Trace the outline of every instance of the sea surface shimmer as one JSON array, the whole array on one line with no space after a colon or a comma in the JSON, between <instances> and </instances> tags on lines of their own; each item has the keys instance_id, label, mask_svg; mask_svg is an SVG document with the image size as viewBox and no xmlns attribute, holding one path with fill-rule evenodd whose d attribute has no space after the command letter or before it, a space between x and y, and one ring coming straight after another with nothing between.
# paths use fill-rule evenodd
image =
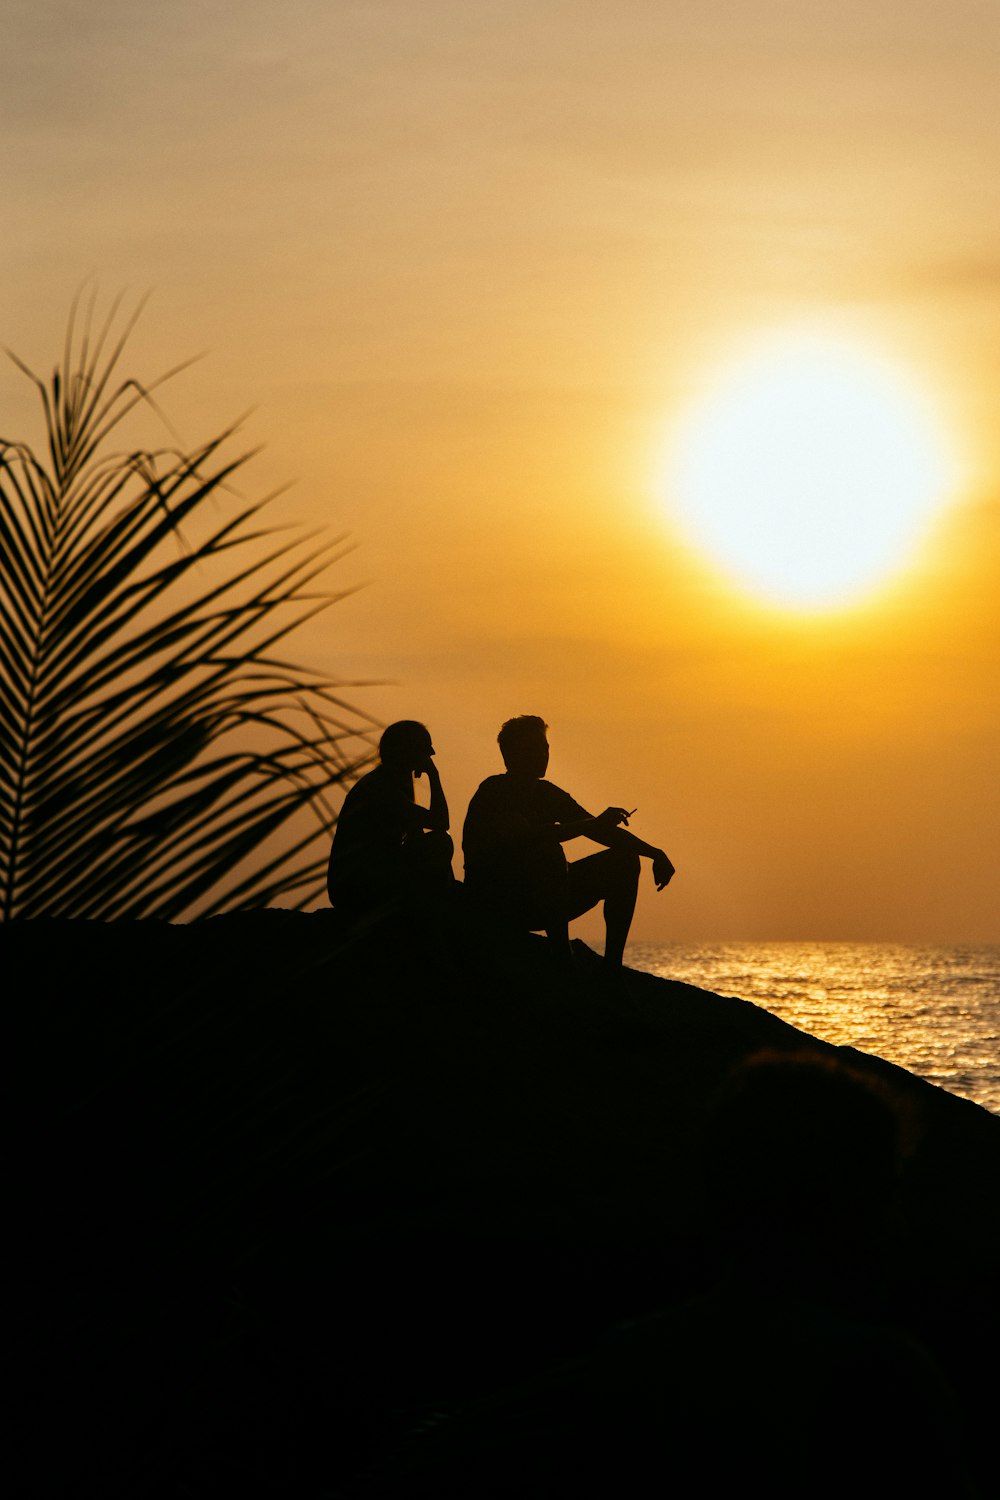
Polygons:
<instances>
[{"instance_id":1,"label":"sea surface shimmer","mask_svg":"<svg viewBox=\"0 0 1000 1500\"><path fill-rule=\"evenodd\" d=\"M940 947L882 944L773 942L688 945L631 943L625 962L640 970L755 1002L796 1027L836 1045L852 1047L904 1067L928 1081L1000 1114L1000 946Z\"/></svg>"}]
</instances>

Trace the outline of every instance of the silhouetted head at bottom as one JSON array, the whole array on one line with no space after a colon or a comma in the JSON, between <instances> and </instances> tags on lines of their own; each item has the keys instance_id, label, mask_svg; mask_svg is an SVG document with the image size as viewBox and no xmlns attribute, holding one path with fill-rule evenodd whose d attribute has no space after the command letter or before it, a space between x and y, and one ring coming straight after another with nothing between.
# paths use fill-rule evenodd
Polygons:
<instances>
[{"instance_id":1,"label":"silhouetted head at bottom","mask_svg":"<svg viewBox=\"0 0 1000 1500\"><path fill-rule=\"evenodd\" d=\"M737 1269L698 1294L676 1298L657 1316L628 1321L585 1353L525 1379L498 1397L476 1403L429 1442L393 1495L406 1500L502 1500L521 1493L553 1500L606 1500L610 1496L766 1496L768 1500L980 1499L964 1463L962 1421L953 1393L928 1355L907 1333L887 1325L836 1285L838 1265L852 1256L839 1227L846 1224L864 1261L869 1232L896 1187L901 1135L894 1097L829 1054L813 1051L756 1054L737 1067L720 1088L706 1115L700 1140L707 1204L719 1242Z\"/></svg>"},{"instance_id":2,"label":"silhouetted head at bottom","mask_svg":"<svg viewBox=\"0 0 1000 1500\"><path fill-rule=\"evenodd\" d=\"M789 1262L834 1262L876 1242L897 1187L901 1158L901 1120L895 1102L870 1080L831 1056L805 1050L787 1053L769 1051L755 1054L734 1070L716 1094L705 1122L700 1146L706 1198L712 1205L722 1251L759 1271L764 1260L787 1271Z\"/></svg>"}]
</instances>

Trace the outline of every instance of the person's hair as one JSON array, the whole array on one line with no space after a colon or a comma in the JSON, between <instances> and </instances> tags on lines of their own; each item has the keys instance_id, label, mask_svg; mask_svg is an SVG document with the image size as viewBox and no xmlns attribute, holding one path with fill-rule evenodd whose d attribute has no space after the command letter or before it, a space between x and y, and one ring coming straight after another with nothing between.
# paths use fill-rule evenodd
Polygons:
<instances>
[{"instance_id":1,"label":"person's hair","mask_svg":"<svg viewBox=\"0 0 1000 1500\"><path fill-rule=\"evenodd\" d=\"M536 741L539 735L544 736L549 727L539 715L520 715L505 721L499 731L497 739L501 754L506 765L510 749L515 751L522 745Z\"/></svg>"},{"instance_id":2,"label":"person's hair","mask_svg":"<svg viewBox=\"0 0 1000 1500\"><path fill-rule=\"evenodd\" d=\"M430 741L430 734L426 727L418 721L404 720L395 722L386 727L379 741L379 755L382 763L397 764L404 763L416 753L420 753Z\"/></svg>"}]
</instances>

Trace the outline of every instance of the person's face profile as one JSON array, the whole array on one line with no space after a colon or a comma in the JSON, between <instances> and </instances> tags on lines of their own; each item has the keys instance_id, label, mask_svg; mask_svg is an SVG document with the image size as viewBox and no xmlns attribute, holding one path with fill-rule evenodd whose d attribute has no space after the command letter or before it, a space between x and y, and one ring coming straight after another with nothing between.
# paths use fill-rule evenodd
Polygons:
<instances>
[{"instance_id":1,"label":"person's face profile","mask_svg":"<svg viewBox=\"0 0 1000 1500\"><path fill-rule=\"evenodd\" d=\"M524 745L521 759L523 768L526 774L540 778L544 775L549 759L550 749L545 732L541 732Z\"/></svg>"},{"instance_id":2,"label":"person's face profile","mask_svg":"<svg viewBox=\"0 0 1000 1500\"><path fill-rule=\"evenodd\" d=\"M411 769L416 778L422 776L424 763L436 754L431 737L427 734L423 741L418 742L414 747Z\"/></svg>"}]
</instances>

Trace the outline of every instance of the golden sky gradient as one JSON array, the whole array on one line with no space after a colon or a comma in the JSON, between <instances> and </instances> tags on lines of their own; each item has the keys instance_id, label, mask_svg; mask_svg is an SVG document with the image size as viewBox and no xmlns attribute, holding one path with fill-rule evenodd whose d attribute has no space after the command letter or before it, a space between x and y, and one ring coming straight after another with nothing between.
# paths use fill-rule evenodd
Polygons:
<instances>
[{"instance_id":1,"label":"golden sky gradient","mask_svg":"<svg viewBox=\"0 0 1000 1500\"><path fill-rule=\"evenodd\" d=\"M344 677L391 681L352 695L383 720L414 716L430 724L457 828L477 781L500 768L494 733L511 713L540 712L551 724L551 776L590 806L638 806L633 830L668 849L679 875L660 896L646 874L633 935L652 940L766 938L1000 942L1000 4L995 0L675 0L504 0L243 0L166 0L154 7L123 0L4 0L0 341L43 368L57 355L70 296L93 273L106 293L155 291L134 339L131 369L147 377L201 349L209 354L165 396L169 414L192 443L253 406L246 438L267 445L246 476L258 493L294 477L281 516L351 532L357 547L330 583L368 585L300 637L299 655ZM962 484L918 551L880 591L827 614L782 611L739 592L679 534L656 480L670 424L716 363L755 335L806 324L886 353L926 391L961 455ZM35 432L31 393L12 366L0 370L3 435Z\"/></svg>"}]
</instances>

